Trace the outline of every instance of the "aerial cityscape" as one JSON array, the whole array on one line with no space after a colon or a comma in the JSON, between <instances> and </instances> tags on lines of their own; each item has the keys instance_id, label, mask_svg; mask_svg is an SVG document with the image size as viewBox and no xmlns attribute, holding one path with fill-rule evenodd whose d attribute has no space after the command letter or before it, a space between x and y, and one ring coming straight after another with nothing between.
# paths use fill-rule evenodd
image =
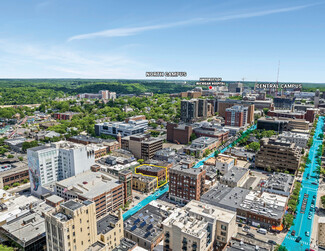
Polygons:
<instances>
[{"instance_id":1,"label":"aerial cityscape","mask_svg":"<svg viewBox=\"0 0 325 251\"><path fill-rule=\"evenodd\" d=\"M325 251L325 116L325 2L276 0L271 2L253 0L215 1L112 1L108 0L80 1L49 0L13 1L4 0L0 4L0 176L0 251L241 251Z\"/></svg>"}]
</instances>

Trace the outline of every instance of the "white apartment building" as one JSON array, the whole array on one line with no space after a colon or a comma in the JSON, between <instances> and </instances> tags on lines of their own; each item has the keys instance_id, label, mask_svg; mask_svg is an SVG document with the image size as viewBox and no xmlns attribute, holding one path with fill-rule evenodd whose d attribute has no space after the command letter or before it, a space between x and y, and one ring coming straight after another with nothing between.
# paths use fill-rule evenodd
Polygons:
<instances>
[{"instance_id":1,"label":"white apartment building","mask_svg":"<svg viewBox=\"0 0 325 251\"><path fill-rule=\"evenodd\" d=\"M294 143L295 143L296 147L306 148L309 137L309 135L299 133L287 132L283 132L283 133L279 135L279 139L284 139L289 142Z\"/></svg>"},{"instance_id":2,"label":"white apartment building","mask_svg":"<svg viewBox=\"0 0 325 251\"><path fill-rule=\"evenodd\" d=\"M185 207L176 209L170 216L163 221L164 237L165 235L164 244L164 250L193 250L202 251L215 250L215 246L222 247L237 233L236 220L236 213L220 208L203 203L199 201L192 200Z\"/></svg>"},{"instance_id":3,"label":"white apartment building","mask_svg":"<svg viewBox=\"0 0 325 251\"><path fill-rule=\"evenodd\" d=\"M46 192L44 186L52 183L56 181L62 180L83 172L90 169L91 165L95 164L95 157L94 150L86 146L69 142L60 141L49 146L40 146L28 149L27 154L29 170L29 175L31 186L31 190L33 194L40 195Z\"/></svg>"}]
</instances>

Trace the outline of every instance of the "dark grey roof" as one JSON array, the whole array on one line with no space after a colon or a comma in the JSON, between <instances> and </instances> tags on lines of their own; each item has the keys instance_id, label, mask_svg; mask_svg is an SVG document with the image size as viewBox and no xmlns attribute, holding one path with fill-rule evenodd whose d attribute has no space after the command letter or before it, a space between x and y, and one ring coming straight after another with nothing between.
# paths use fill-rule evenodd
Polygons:
<instances>
[{"instance_id":1,"label":"dark grey roof","mask_svg":"<svg viewBox=\"0 0 325 251\"><path fill-rule=\"evenodd\" d=\"M61 204L61 206L65 207L71 210L75 210L83 206L84 205L80 203L72 200L68 201L64 203Z\"/></svg>"},{"instance_id":2,"label":"dark grey roof","mask_svg":"<svg viewBox=\"0 0 325 251\"><path fill-rule=\"evenodd\" d=\"M97 233L98 235L102 233L103 234L105 234L111 230L114 229L115 225L118 221L119 220L117 216L111 215L109 214L97 221Z\"/></svg>"},{"instance_id":3,"label":"dark grey roof","mask_svg":"<svg viewBox=\"0 0 325 251\"><path fill-rule=\"evenodd\" d=\"M112 250L113 251L127 251L131 250L138 245L137 244L137 243L129 239L125 238L124 238L122 239L121 239L120 243L117 247Z\"/></svg>"}]
</instances>

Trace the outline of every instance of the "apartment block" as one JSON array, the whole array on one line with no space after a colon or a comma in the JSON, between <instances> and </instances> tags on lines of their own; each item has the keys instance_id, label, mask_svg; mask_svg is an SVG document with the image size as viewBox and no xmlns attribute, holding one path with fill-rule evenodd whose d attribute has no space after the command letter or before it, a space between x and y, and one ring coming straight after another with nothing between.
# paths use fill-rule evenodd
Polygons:
<instances>
[{"instance_id":1,"label":"apartment block","mask_svg":"<svg viewBox=\"0 0 325 251\"><path fill-rule=\"evenodd\" d=\"M71 120L73 117L74 116L80 113L72 112L66 112L64 113L54 113L53 115L54 119L61 120Z\"/></svg>"},{"instance_id":2,"label":"apartment block","mask_svg":"<svg viewBox=\"0 0 325 251\"><path fill-rule=\"evenodd\" d=\"M125 201L124 183L118 182L120 181L112 177L101 172L94 172L88 171L79 174L75 176L55 183L55 194L67 200L74 199L78 199L82 201L86 201L87 200L95 202L96 216L97 218L107 213L117 210L119 207L124 205Z\"/></svg>"},{"instance_id":3,"label":"apartment block","mask_svg":"<svg viewBox=\"0 0 325 251\"><path fill-rule=\"evenodd\" d=\"M212 124L206 124L199 127L197 127L194 129L193 130L194 132L197 137L207 137L218 138L221 142L223 141L227 141L229 134L229 130L222 129L220 126Z\"/></svg>"},{"instance_id":4,"label":"apartment block","mask_svg":"<svg viewBox=\"0 0 325 251\"><path fill-rule=\"evenodd\" d=\"M248 107L241 106L237 105L238 106L233 106L229 108L226 109L225 124L227 126L244 127L247 125Z\"/></svg>"},{"instance_id":5,"label":"apartment block","mask_svg":"<svg viewBox=\"0 0 325 251\"><path fill-rule=\"evenodd\" d=\"M198 168L189 168L179 165L174 167L169 170L169 198L174 201L185 204L191 200L199 200L204 191L204 187L206 171L202 169Z\"/></svg>"},{"instance_id":6,"label":"apartment block","mask_svg":"<svg viewBox=\"0 0 325 251\"><path fill-rule=\"evenodd\" d=\"M164 251L173 250L187 250L208 251L217 250L223 248L231 238L237 231L236 222L236 213L220 208L213 206L207 205L201 202L192 200L183 208L177 209L167 218L163 221L164 235Z\"/></svg>"},{"instance_id":7,"label":"apartment block","mask_svg":"<svg viewBox=\"0 0 325 251\"><path fill-rule=\"evenodd\" d=\"M29 180L29 170L27 165L22 163L22 166L19 162L17 163L10 164L6 164L4 165L0 164L0 189L2 189L6 186L13 186L14 183L23 183L25 180Z\"/></svg>"},{"instance_id":8,"label":"apartment block","mask_svg":"<svg viewBox=\"0 0 325 251\"><path fill-rule=\"evenodd\" d=\"M162 149L163 141L163 139L159 138L150 137L150 135L140 134L139 135L135 135L131 136L123 137L121 141L121 145L122 149L128 150L132 152L136 158L145 160L150 159L154 157L157 151Z\"/></svg>"},{"instance_id":9,"label":"apartment block","mask_svg":"<svg viewBox=\"0 0 325 251\"><path fill-rule=\"evenodd\" d=\"M223 117L224 119L226 116L226 109L238 105L246 107L248 107L247 116L247 123L250 124L254 122L254 115L255 107L254 103L247 101L241 100L237 100L227 99L225 100L218 100L218 110L219 116Z\"/></svg>"},{"instance_id":10,"label":"apartment block","mask_svg":"<svg viewBox=\"0 0 325 251\"><path fill-rule=\"evenodd\" d=\"M296 147L294 143L289 142L277 139L276 137L273 137L269 139L266 138L262 140L261 148L256 155L255 164L256 168L262 168L266 170L270 169L274 171L289 171L295 173L298 169L300 164L301 156L301 151Z\"/></svg>"},{"instance_id":11,"label":"apartment block","mask_svg":"<svg viewBox=\"0 0 325 251\"><path fill-rule=\"evenodd\" d=\"M181 121L188 123L191 123L199 119L203 119L207 118L208 108L208 104L207 100L203 99L192 99L190 100L182 100L181 103L181 116L180 114Z\"/></svg>"}]
</instances>

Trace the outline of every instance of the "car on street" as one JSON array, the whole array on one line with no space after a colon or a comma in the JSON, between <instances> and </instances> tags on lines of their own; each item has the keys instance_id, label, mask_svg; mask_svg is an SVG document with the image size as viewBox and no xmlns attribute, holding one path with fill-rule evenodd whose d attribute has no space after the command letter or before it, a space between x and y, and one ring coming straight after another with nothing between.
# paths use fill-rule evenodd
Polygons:
<instances>
[{"instance_id":1,"label":"car on street","mask_svg":"<svg viewBox=\"0 0 325 251\"><path fill-rule=\"evenodd\" d=\"M251 237L254 238L256 236L252 233L248 232L246 235Z\"/></svg>"},{"instance_id":2,"label":"car on street","mask_svg":"<svg viewBox=\"0 0 325 251\"><path fill-rule=\"evenodd\" d=\"M277 243L276 242L272 240L268 240L268 244L273 245L277 245Z\"/></svg>"},{"instance_id":3,"label":"car on street","mask_svg":"<svg viewBox=\"0 0 325 251\"><path fill-rule=\"evenodd\" d=\"M136 197L134 198L139 200L141 198L138 196L134 196Z\"/></svg>"},{"instance_id":4,"label":"car on street","mask_svg":"<svg viewBox=\"0 0 325 251\"><path fill-rule=\"evenodd\" d=\"M300 242L302 238L300 236L296 238L295 242L299 242L298 243Z\"/></svg>"},{"instance_id":5,"label":"car on street","mask_svg":"<svg viewBox=\"0 0 325 251\"><path fill-rule=\"evenodd\" d=\"M292 236L295 236L296 231L294 229L291 233Z\"/></svg>"},{"instance_id":6,"label":"car on street","mask_svg":"<svg viewBox=\"0 0 325 251\"><path fill-rule=\"evenodd\" d=\"M306 231L305 234L308 238L310 235L309 231Z\"/></svg>"},{"instance_id":7,"label":"car on street","mask_svg":"<svg viewBox=\"0 0 325 251\"><path fill-rule=\"evenodd\" d=\"M317 183L315 182L313 182L310 184L317 185Z\"/></svg>"},{"instance_id":8,"label":"car on street","mask_svg":"<svg viewBox=\"0 0 325 251\"><path fill-rule=\"evenodd\" d=\"M244 227L243 230L245 232L249 232L249 229L248 229Z\"/></svg>"},{"instance_id":9,"label":"car on street","mask_svg":"<svg viewBox=\"0 0 325 251\"><path fill-rule=\"evenodd\" d=\"M308 220L311 220L312 219L312 215L310 215L312 214L308 215Z\"/></svg>"},{"instance_id":10,"label":"car on street","mask_svg":"<svg viewBox=\"0 0 325 251\"><path fill-rule=\"evenodd\" d=\"M316 195L314 195L313 197L315 200L316 196Z\"/></svg>"},{"instance_id":11,"label":"car on street","mask_svg":"<svg viewBox=\"0 0 325 251\"><path fill-rule=\"evenodd\" d=\"M266 235L267 234L267 230L262 228L261 228L257 230L258 233Z\"/></svg>"},{"instance_id":12,"label":"car on street","mask_svg":"<svg viewBox=\"0 0 325 251\"><path fill-rule=\"evenodd\" d=\"M240 227L244 226L242 224L238 224L239 228Z\"/></svg>"}]
</instances>

